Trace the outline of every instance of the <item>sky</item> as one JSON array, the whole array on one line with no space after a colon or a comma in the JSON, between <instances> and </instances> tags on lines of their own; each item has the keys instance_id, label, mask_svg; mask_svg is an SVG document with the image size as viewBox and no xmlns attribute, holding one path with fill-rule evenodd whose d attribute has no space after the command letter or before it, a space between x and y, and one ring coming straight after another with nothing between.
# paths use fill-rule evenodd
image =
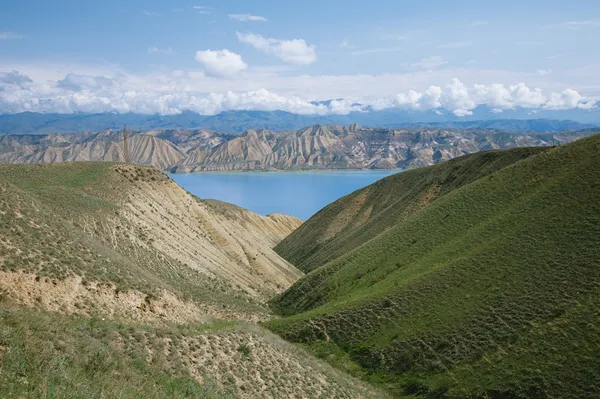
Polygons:
<instances>
[{"instance_id":1,"label":"sky","mask_svg":"<svg viewBox=\"0 0 600 399\"><path fill-rule=\"evenodd\" d=\"M303 114L341 114L368 109L404 108L418 110L445 109L459 116L470 115L477 105L487 105L498 112L511 108L552 109L593 108L600 99L600 7L597 0L412 1L362 0L245 1L241 0L201 1L130 0L78 1L65 0L45 1L22 0L0 3L0 113L37 112L125 112L175 114L187 109L207 115L232 110L283 110Z\"/></svg>"}]
</instances>

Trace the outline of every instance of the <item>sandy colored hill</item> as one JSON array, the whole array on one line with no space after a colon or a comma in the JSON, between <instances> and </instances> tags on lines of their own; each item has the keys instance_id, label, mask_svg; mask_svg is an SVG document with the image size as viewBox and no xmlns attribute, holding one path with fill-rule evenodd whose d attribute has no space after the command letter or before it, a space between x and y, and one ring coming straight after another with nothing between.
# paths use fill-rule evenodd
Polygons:
<instances>
[{"instance_id":1,"label":"sandy colored hill","mask_svg":"<svg viewBox=\"0 0 600 399\"><path fill-rule=\"evenodd\" d=\"M472 128L468 129L428 127L390 128L369 128L355 124L349 126L317 125L293 131L248 130L238 135L207 130L183 130L173 129L129 132L128 145L129 162L141 165L151 165L161 169L180 173L208 171L330 169L406 169L437 164L456 157L484 150L531 146L546 146L566 143L587 135L592 134L592 130L568 131L558 133L508 132L494 129ZM0 163L47 163L67 161L125 161L122 132L108 130L96 133L58 134L44 136L24 135L0 136Z\"/></svg>"}]
</instances>

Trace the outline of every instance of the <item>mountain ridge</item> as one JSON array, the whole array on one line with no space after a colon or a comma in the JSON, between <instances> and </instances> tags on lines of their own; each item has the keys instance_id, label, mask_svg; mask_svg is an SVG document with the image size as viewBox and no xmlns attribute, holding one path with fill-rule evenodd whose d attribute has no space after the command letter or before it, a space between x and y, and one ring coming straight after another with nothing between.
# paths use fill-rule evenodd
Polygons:
<instances>
[{"instance_id":1,"label":"mountain ridge","mask_svg":"<svg viewBox=\"0 0 600 399\"><path fill-rule=\"evenodd\" d=\"M278 132L262 129L249 129L238 135L212 131L208 129L132 131L128 133L128 156L126 158L122 131L110 130L92 133L38 135L0 135L0 163L46 163L72 161L98 161L121 162L128 160L139 165L149 165L176 173L188 173L208 171L333 169L405 169L436 164L458 156L484 150L528 146L545 146L566 143L593 133L593 129L564 131L557 133L511 132L494 129L466 129L430 127L386 128L369 128L356 124L344 126L318 124L300 129Z\"/></svg>"}]
</instances>

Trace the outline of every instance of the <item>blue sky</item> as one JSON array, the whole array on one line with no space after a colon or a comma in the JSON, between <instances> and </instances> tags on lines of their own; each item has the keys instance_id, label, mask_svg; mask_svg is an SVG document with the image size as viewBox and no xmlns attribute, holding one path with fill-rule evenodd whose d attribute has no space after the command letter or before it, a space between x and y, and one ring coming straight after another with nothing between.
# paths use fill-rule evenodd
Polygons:
<instances>
[{"instance_id":1,"label":"blue sky","mask_svg":"<svg viewBox=\"0 0 600 399\"><path fill-rule=\"evenodd\" d=\"M23 1L0 4L0 112L9 113L30 110L46 112L100 111L177 113L185 108L212 114L229 109L281 109L302 113L348 113L356 101L379 108L402 107L419 109L446 108L458 114L468 114L475 105L487 104L499 110L517 106L556 108L590 107L600 96L600 49L596 39L600 33L600 8L597 1L347 1L157 1ZM315 109L310 100L348 99Z\"/></svg>"}]
</instances>

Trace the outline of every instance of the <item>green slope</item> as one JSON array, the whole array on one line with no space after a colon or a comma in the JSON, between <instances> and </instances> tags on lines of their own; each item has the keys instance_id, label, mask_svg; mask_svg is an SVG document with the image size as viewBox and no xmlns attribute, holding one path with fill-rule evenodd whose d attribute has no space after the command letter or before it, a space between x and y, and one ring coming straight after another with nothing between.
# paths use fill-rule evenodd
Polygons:
<instances>
[{"instance_id":1,"label":"green slope","mask_svg":"<svg viewBox=\"0 0 600 399\"><path fill-rule=\"evenodd\" d=\"M438 198L460 187L523 159L547 150L547 147L513 149L509 151L485 151L454 159L439 165L411 170L390 176L362 189L356 191L327 206L306 222L278 245L276 251L303 271L308 272L356 248L380 233L396 225Z\"/></svg>"},{"instance_id":2,"label":"green slope","mask_svg":"<svg viewBox=\"0 0 600 399\"><path fill-rule=\"evenodd\" d=\"M464 183L447 186L445 194L398 219L392 227L368 240L364 237L344 248L346 252L313 271L294 285L273 303L288 317L268 323L269 327L289 340L313 344L323 341L333 354L340 348L374 380L388 384L396 393L443 397L596 397L600 394L600 349L598 304L600 297L600 134L561 147L544 150L507 166L509 162L489 173L471 170L461 172L472 175ZM314 242L305 237L295 245L312 256L320 236L316 233ZM440 168L420 169L422 177L413 181L425 188L422 182L435 175ZM406 191L415 190L417 199L423 189L408 182L397 195L401 197ZM324 211L308 222L316 226L329 223ZM512 157L517 149L498 153ZM286 243L288 248L294 245L293 236ZM453 162L457 164L470 160L466 157Z\"/></svg>"}]
</instances>

